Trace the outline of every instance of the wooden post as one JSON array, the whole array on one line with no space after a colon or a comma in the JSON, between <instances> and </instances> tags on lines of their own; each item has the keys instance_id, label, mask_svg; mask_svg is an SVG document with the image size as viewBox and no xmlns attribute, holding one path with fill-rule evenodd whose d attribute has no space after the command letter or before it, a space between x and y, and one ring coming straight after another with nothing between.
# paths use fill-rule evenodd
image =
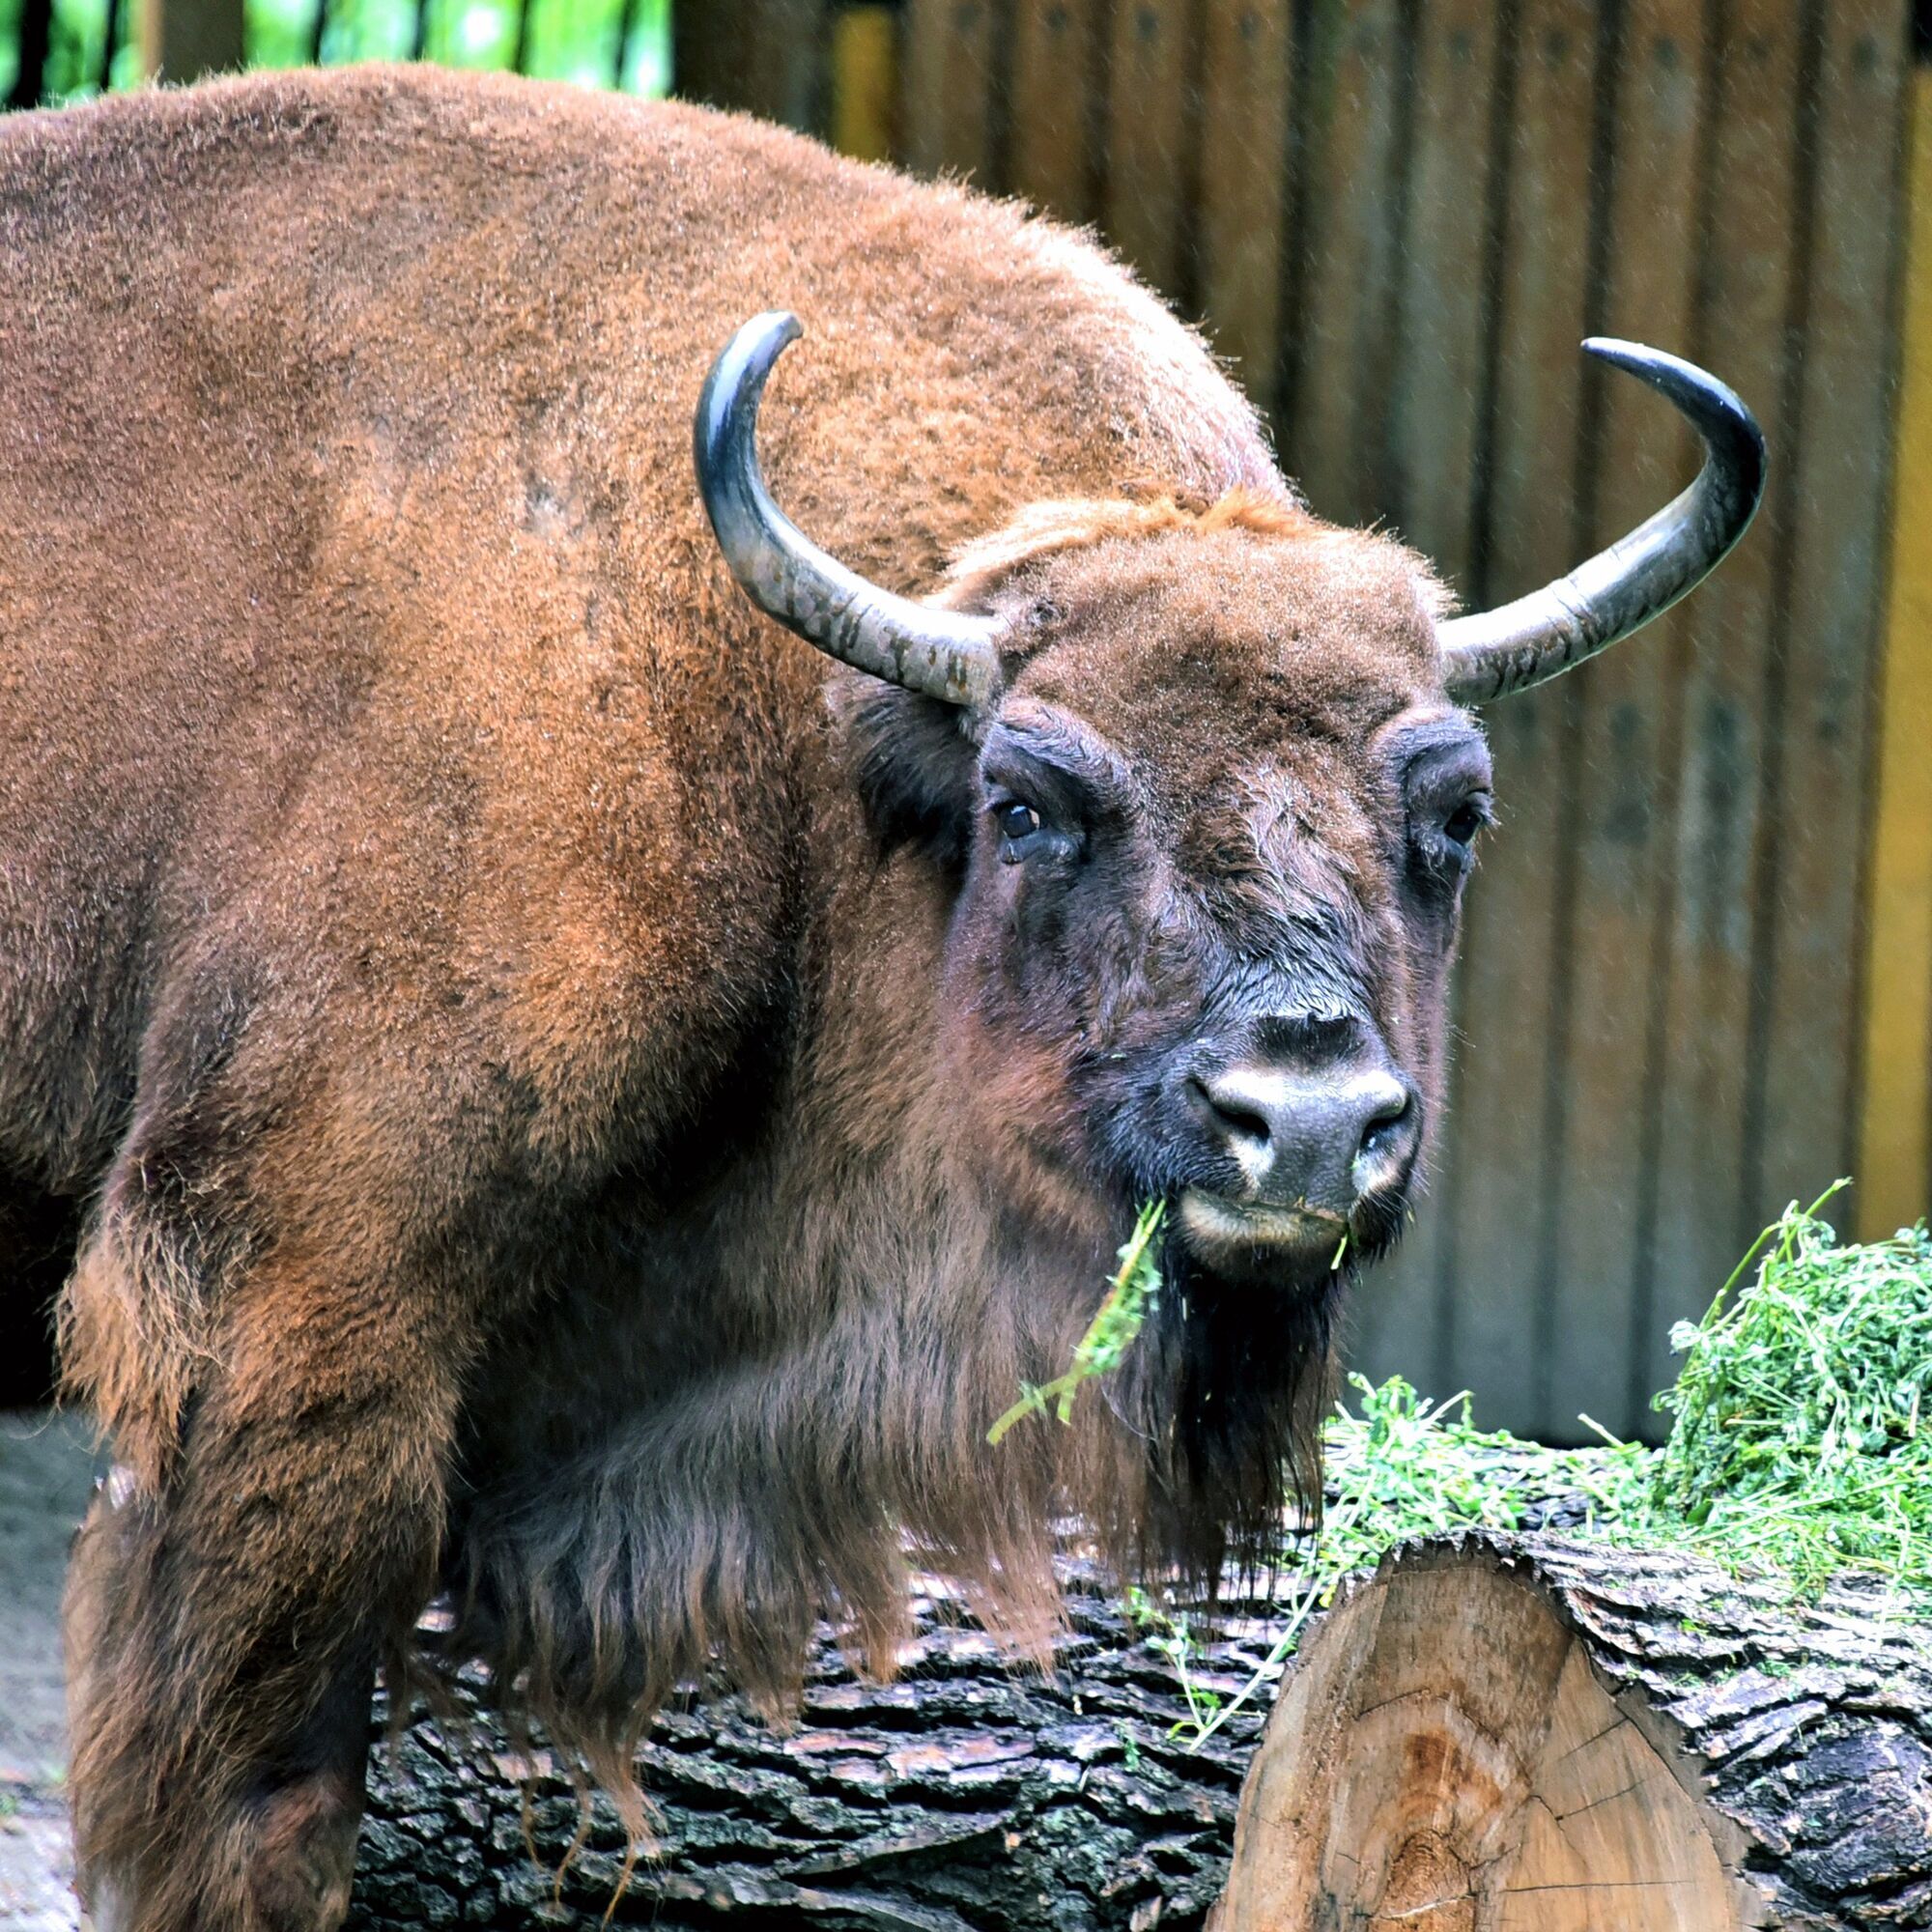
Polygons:
<instances>
[{"instance_id":1,"label":"wooden post","mask_svg":"<svg viewBox=\"0 0 1932 1932\"><path fill-rule=\"evenodd\" d=\"M1577 680L1567 679L1487 709L1484 717L1508 811L1466 906L1458 1027L1466 1033L1440 1210L1448 1212L1446 1277L1457 1286L1453 1322L1438 1340L1435 1374L1474 1391L1478 1411L1522 1433L1563 1432L1577 1425L1549 1406L1554 1371L1566 1343L1545 1235L1553 1178L1554 1052L1562 1027L1567 955L1560 922L1565 756ZM1496 80L1509 103L1491 341L1494 394L1483 493L1473 503L1471 592L1479 602L1503 601L1561 575L1584 553L1576 497L1588 458L1580 338L1588 332L1599 9L1585 0L1528 0L1507 21L1513 70ZM1385 421L1384 405L1356 345L1372 338L1386 278L1397 271L1386 162L1367 139L1393 112L1378 105L1373 121L1350 103L1389 89L1359 42L1372 22L1386 27L1400 13L1388 6L1359 15L1335 84L1344 109L1318 193L1337 223L1309 255L1324 289L1311 289L1294 428L1321 459L1301 463L1317 509L1338 504L1352 518L1373 508L1366 425ZM1354 390L1341 389L1333 369L1353 371Z\"/></svg>"},{"instance_id":2,"label":"wooden post","mask_svg":"<svg viewBox=\"0 0 1932 1932\"><path fill-rule=\"evenodd\" d=\"M874 161L889 161L895 149L895 111L898 86L896 8L868 3L838 6L832 16L830 137L833 146L853 157Z\"/></svg>"},{"instance_id":3,"label":"wooden post","mask_svg":"<svg viewBox=\"0 0 1932 1932\"><path fill-rule=\"evenodd\" d=\"M901 126L903 158L916 171L931 174L949 171L983 190L1001 189L997 118L1003 52L1000 14L990 0L910 0L905 13Z\"/></svg>"},{"instance_id":4,"label":"wooden post","mask_svg":"<svg viewBox=\"0 0 1932 1932\"><path fill-rule=\"evenodd\" d=\"M1012 57L1009 83L1009 188L1063 219L1081 223L1097 218L1104 138L1105 0L1016 0L1012 27Z\"/></svg>"},{"instance_id":5,"label":"wooden post","mask_svg":"<svg viewBox=\"0 0 1932 1932\"><path fill-rule=\"evenodd\" d=\"M1106 235L1137 270L1173 303L1191 308L1195 298L1192 246L1198 136L1193 110L1198 92L1194 11L1181 0L1136 0L1114 14L1108 62L1107 180L1103 213Z\"/></svg>"},{"instance_id":6,"label":"wooden post","mask_svg":"<svg viewBox=\"0 0 1932 1932\"><path fill-rule=\"evenodd\" d=\"M1660 1011L1653 973L1632 966L1662 957L1675 881L1676 781L1684 757L1685 722L1677 706L1658 699L1685 677L1694 610L1687 606L1572 683L1576 752L1569 761L1558 845L1572 854L1565 924L1570 994L1553 1052L1570 1103L1562 1111L1558 1172L1589 1180L1557 1188L1553 1277L1559 1296L1587 1282L1563 1318L1565 1344L1549 1366L1548 1413L1554 1428L1574 1428L1579 1412L1641 1414L1652 1391L1675 1373L1657 1360L1673 1316L1688 1310L1657 1296L1649 1213ZM1697 169L1714 87L1702 40L1702 0L1629 0L1609 79L1609 123L1599 145L1603 177L1602 287L1591 327L1690 354L1695 341L1697 290L1705 243L1698 227ZM1659 418L1655 396L1626 377L1599 378L1585 550L1616 540L1694 475L1699 454L1690 433Z\"/></svg>"},{"instance_id":7,"label":"wooden post","mask_svg":"<svg viewBox=\"0 0 1932 1932\"><path fill-rule=\"evenodd\" d=\"M1891 0L1833 0L1805 51L1811 89L1798 131L1801 162L1809 172L1807 206L1792 215L1809 240L1802 353L1789 367L1787 391L1799 433L1783 463L1793 506L1783 591L1787 606L1767 692L1769 744L1777 753L1765 778L1777 831L1757 851L1758 975L1747 1094L1755 1125L1747 1205L1757 1227L1794 1197L1807 1198L1850 1168L1857 1154L1862 870L1844 862L1847 833L1855 850L1868 838L1885 612L1885 538L1896 424L1897 296L1907 218L1903 162L1910 102L1904 11Z\"/></svg>"},{"instance_id":8,"label":"wooden post","mask_svg":"<svg viewBox=\"0 0 1932 1932\"><path fill-rule=\"evenodd\" d=\"M137 28L143 70L149 76L175 82L185 82L207 73L239 70L245 61L243 0L140 0Z\"/></svg>"},{"instance_id":9,"label":"wooden post","mask_svg":"<svg viewBox=\"0 0 1932 1932\"><path fill-rule=\"evenodd\" d=\"M1889 612L1881 684L1874 848L1868 886L1868 952L1861 1146L1857 1168L1859 1230L1862 1238L1878 1237L1932 1209L1932 555L1917 525L1932 505L1932 69L1920 68L1915 77L1909 224L1910 260L1896 446Z\"/></svg>"}]
</instances>

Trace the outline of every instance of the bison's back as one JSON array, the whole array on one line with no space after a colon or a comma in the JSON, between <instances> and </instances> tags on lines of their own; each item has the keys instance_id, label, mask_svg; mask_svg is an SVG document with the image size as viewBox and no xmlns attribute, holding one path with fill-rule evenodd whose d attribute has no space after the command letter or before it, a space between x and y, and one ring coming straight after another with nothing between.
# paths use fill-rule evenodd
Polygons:
<instances>
[{"instance_id":1,"label":"bison's back","mask_svg":"<svg viewBox=\"0 0 1932 1932\"><path fill-rule=\"evenodd\" d=\"M741 1006L772 952L785 855L812 818L819 660L748 615L715 559L690 474L689 413L709 359L740 320L771 305L797 308L809 330L767 406L767 468L799 519L885 582L928 587L948 551L1030 498L1154 483L1211 493L1239 481L1279 488L1249 412L1188 334L1079 239L957 190L918 185L753 123L506 79L379 70L244 79L14 120L0 142L0 1163L81 1188L121 1133L168 1002L186 1002L212 1065L233 1045L207 1011L245 1020L270 994L314 1016L351 982L388 1024L492 996L699 1003L725 982ZM665 909L703 903L700 931Z\"/></svg>"}]
</instances>

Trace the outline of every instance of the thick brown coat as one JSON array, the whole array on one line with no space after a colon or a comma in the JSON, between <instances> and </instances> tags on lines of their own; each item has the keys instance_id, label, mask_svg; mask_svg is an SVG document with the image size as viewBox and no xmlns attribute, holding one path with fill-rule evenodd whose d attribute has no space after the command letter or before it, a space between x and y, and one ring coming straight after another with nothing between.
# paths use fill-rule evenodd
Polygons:
<instances>
[{"instance_id":1,"label":"thick brown coat","mask_svg":"<svg viewBox=\"0 0 1932 1932\"><path fill-rule=\"evenodd\" d=\"M322 1926L340 1910L354 1840L369 1671L443 1581L473 1644L612 1776L634 1716L718 1646L738 1674L781 1691L811 1614L829 1605L889 1659L907 1521L1026 1632L1048 1612L1042 1529L1062 1484L1111 1521L1121 1547L1208 1564L1273 1508L1324 1352L1327 1289L1199 1278L1191 1315L1171 1307L1114 1402L985 1448L990 1416L1066 1357L1147 1175L1096 1152L1094 1042L1145 1043L1205 1011L1204 948L1250 964L1315 932L1421 1093L1432 1091L1454 897L1420 909L1406 882L1402 795L1378 750L1407 722L1444 718L1427 572L1394 544L1320 526L1283 484L1249 409L1195 339L1084 239L954 188L916 185L749 122L504 80L369 71L249 79L10 121L0 139L0 1190L17 1208L56 1196L90 1206L64 1320L68 1377L99 1407L128 1476L85 1537L71 1592L76 1811L84 1873L103 1920L145 1927ZM1112 751L1136 842L1109 914L1030 938L1020 873L983 852L971 743L928 702L882 693L753 615L718 559L691 473L690 412L709 360L740 320L782 303L809 331L772 382L763 440L775 491L803 526L883 583L1029 616L1002 714L1020 731L1074 715Z\"/></svg>"}]
</instances>

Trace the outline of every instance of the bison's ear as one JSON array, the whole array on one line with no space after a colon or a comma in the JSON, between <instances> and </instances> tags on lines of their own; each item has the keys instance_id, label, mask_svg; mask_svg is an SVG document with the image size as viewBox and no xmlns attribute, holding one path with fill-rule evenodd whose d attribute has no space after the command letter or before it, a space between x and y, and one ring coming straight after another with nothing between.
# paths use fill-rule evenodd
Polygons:
<instances>
[{"instance_id":1,"label":"bison's ear","mask_svg":"<svg viewBox=\"0 0 1932 1932\"><path fill-rule=\"evenodd\" d=\"M831 695L835 712L845 727L850 767L871 828L883 852L913 844L952 876L964 872L977 793L977 750L968 714L952 705L861 675L837 678Z\"/></svg>"}]
</instances>

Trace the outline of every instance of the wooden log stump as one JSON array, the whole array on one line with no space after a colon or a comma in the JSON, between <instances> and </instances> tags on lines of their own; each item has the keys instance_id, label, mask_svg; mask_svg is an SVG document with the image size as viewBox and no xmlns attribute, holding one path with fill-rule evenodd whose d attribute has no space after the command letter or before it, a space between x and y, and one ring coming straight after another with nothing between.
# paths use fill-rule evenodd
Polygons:
<instances>
[{"instance_id":1,"label":"wooden log stump","mask_svg":"<svg viewBox=\"0 0 1932 1932\"><path fill-rule=\"evenodd\" d=\"M732 1696L666 1715L639 1754L639 1776L658 1809L657 1847L618 1896L624 1836L609 1804L594 1801L583 1844L565 1864L581 1817L575 1789L547 1750L517 1751L481 1717L469 1742L425 1718L374 1756L352 1920L353 1928L595 1926L603 1917L680 1932L732 1925L852 1932L1073 1932L1198 1927L1224 1884L1239 1787L1267 1702L1237 1714L1197 1755L1169 1734L1189 1713L1178 1671L1091 1570L1063 1565L1069 1618L1051 1680L1014 1666L937 1583L915 1599L916 1634L891 1686L861 1683L824 1631L814 1648L795 1729L775 1731ZM1275 1605L1227 1601L1188 1666L1196 1690L1228 1696L1249 1682L1283 1625Z\"/></svg>"},{"instance_id":2,"label":"wooden log stump","mask_svg":"<svg viewBox=\"0 0 1932 1932\"><path fill-rule=\"evenodd\" d=\"M1545 1539L1472 1537L1399 1550L1325 1617L1291 1669L1243 1791L1232 1873L1211 1932L1720 1932L1743 1926L1890 1932L1932 1925L1932 1635L1872 1586L1839 1585L1815 1605L1793 1605L1771 1584L1739 1582L1696 1558Z\"/></svg>"}]
</instances>

